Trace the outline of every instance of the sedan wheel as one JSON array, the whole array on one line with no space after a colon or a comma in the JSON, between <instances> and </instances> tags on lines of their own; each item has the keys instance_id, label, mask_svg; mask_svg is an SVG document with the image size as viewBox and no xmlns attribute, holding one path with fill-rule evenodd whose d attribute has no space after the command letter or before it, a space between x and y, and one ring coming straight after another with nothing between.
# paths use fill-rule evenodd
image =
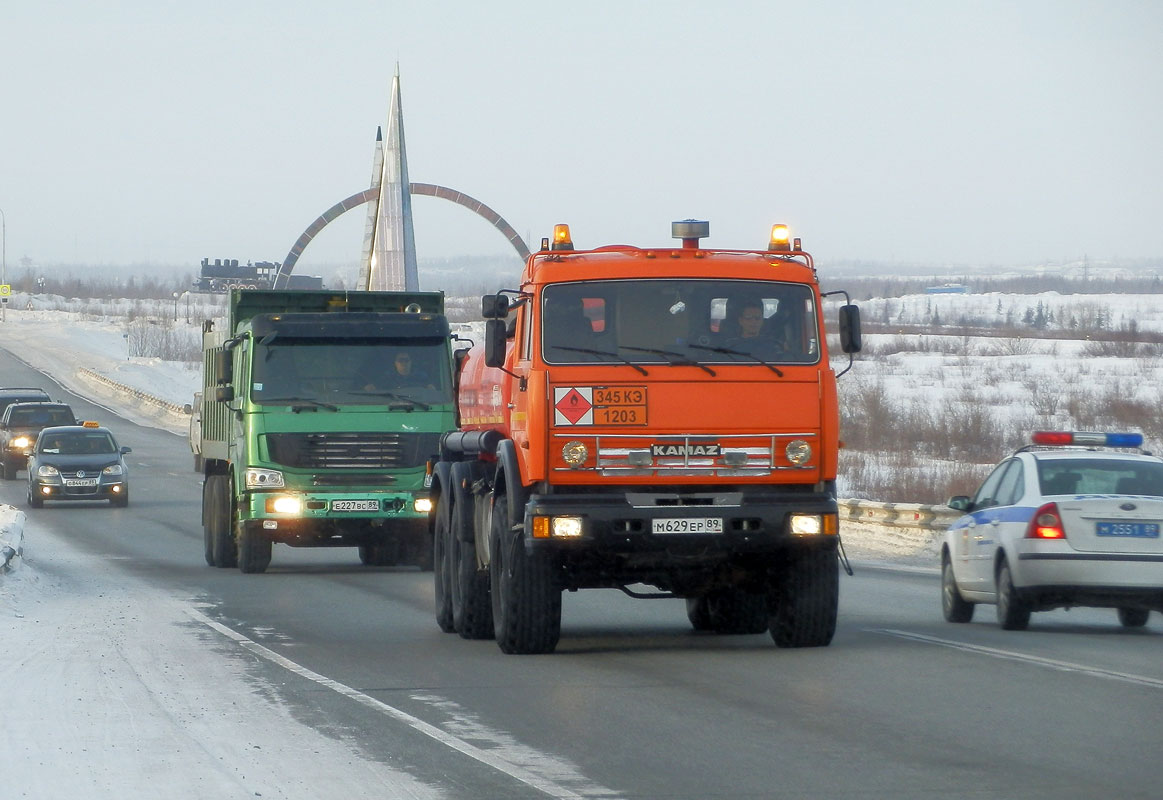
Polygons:
<instances>
[{"instance_id":1,"label":"sedan wheel","mask_svg":"<svg viewBox=\"0 0 1163 800\"><path fill-rule=\"evenodd\" d=\"M1137 628L1145 626L1148 620L1150 613L1149 609L1131 608L1120 607L1117 611L1120 624L1125 627L1130 628Z\"/></svg>"},{"instance_id":2,"label":"sedan wheel","mask_svg":"<svg viewBox=\"0 0 1163 800\"><path fill-rule=\"evenodd\" d=\"M971 621L975 610L975 604L964 600L961 595L957 586L950 560L947 555L942 561L942 609L944 618L947 622L956 623L966 623Z\"/></svg>"},{"instance_id":3,"label":"sedan wheel","mask_svg":"<svg viewBox=\"0 0 1163 800\"><path fill-rule=\"evenodd\" d=\"M1003 561L998 571L997 580L997 618L1000 626L1005 630L1025 630L1028 626L1032 610L1022 600L1013 584L1010 570L1007 563Z\"/></svg>"}]
</instances>

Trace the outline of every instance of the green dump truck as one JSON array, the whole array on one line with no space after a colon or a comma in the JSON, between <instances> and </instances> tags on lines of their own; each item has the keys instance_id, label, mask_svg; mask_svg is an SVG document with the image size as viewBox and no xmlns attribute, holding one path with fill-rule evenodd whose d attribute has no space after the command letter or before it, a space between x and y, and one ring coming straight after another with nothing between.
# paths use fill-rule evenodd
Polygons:
<instances>
[{"instance_id":1,"label":"green dump truck","mask_svg":"<svg viewBox=\"0 0 1163 800\"><path fill-rule=\"evenodd\" d=\"M203 326L203 387L197 436L203 482L202 515L206 563L218 567L238 567L247 574L266 571L276 542L299 547L356 546L363 564L379 566L406 564L432 569L432 538L428 520L431 458L439 452L440 435L456 427L450 333L442 293L287 290L232 290L226 330L207 320Z\"/></svg>"}]
</instances>

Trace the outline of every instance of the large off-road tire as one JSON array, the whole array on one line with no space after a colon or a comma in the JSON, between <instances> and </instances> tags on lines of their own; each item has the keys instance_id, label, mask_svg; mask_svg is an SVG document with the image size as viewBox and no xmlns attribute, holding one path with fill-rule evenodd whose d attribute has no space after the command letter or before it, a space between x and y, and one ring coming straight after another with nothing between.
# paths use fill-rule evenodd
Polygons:
<instances>
[{"instance_id":1,"label":"large off-road tire","mask_svg":"<svg viewBox=\"0 0 1163 800\"><path fill-rule=\"evenodd\" d=\"M706 596L700 596L696 597L689 597L685 599L687 618L695 631L711 631L711 624L708 603Z\"/></svg>"},{"instance_id":2,"label":"large off-road tire","mask_svg":"<svg viewBox=\"0 0 1163 800\"><path fill-rule=\"evenodd\" d=\"M215 475L207 477L208 490L208 502L207 515L214 565L220 568L232 568L237 566L238 562L237 546L234 535L232 523L233 519L233 509L230 477L226 475Z\"/></svg>"},{"instance_id":3,"label":"large off-road tire","mask_svg":"<svg viewBox=\"0 0 1163 800\"><path fill-rule=\"evenodd\" d=\"M1150 613L1149 609L1119 607L1117 611L1119 621L1122 626L1128 628L1139 628L1145 626L1148 621Z\"/></svg>"},{"instance_id":4,"label":"large off-road tire","mask_svg":"<svg viewBox=\"0 0 1163 800\"><path fill-rule=\"evenodd\" d=\"M997 604L996 609L998 622L1003 630L1025 630L1028 626L1031 614L1031 609L1023 600L1013 584L1011 572L1007 562L1003 560L998 569L997 578Z\"/></svg>"},{"instance_id":5,"label":"large off-road tire","mask_svg":"<svg viewBox=\"0 0 1163 800\"><path fill-rule=\"evenodd\" d=\"M265 572L271 562L272 554L272 540L259 528L253 524L242 524L238 533L238 567L242 573L252 574Z\"/></svg>"},{"instance_id":6,"label":"large off-road tire","mask_svg":"<svg viewBox=\"0 0 1163 800\"><path fill-rule=\"evenodd\" d=\"M449 516L449 503L451 499L451 492L444 492L436 500L433 541L434 559L433 581L435 600L435 616L439 628L446 633L456 631L453 622L451 587L453 571L451 561L451 552Z\"/></svg>"},{"instance_id":7,"label":"large off-road tire","mask_svg":"<svg viewBox=\"0 0 1163 800\"><path fill-rule=\"evenodd\" d=\"M454 627L461 637L467 639L488 639L494 637L494 627L490 591L490 577L489 572L478 568L473 528L473 511L471 495L463 493L453 502L451 512L451 549L452 603ZM453 476L458 475L458 471L454 469Z\"/></svg>"},{"instance_id":8,"label":"large off-road tire","mask_svg":"<svg viewBox=\"0 0 1163 800\"><path fill-rule=\"evenodd\" d=\"M203 482L202 503L202 514L204 538L204 557L208 566L215 566L212 530L210 522L211 518L209 486L211 486L209 475Z\"/></svg>"},{"instance_id":9,"label":"large off-road tire","mask_svg":"<svg viewBox=\"0 0 1163 800\"><path fill-rule=\"evenodd\" d=\"M971 621L974 615L976 604L963 599L956 582L950 558L947 553L943 555L942 562L941 601L944 619L951 623L967 623Z\"/></svg>"},{"instance_id":10,"label":"large off-road tire","mask_svg":"<svg viewBox=\"0 0 1163 800\"><path fill-rule=\"evenodd\" d=\"M829 645L834 634L838 609L839 583L839 564L834 546L807 550L791 556L781 572L779 582L771 589L769 632L778 647L812 647Z\"/></svg>"},{"instance_id":11,"label":"large off-road tire","mask_svg":"<svg viewBox=\"0 0 1163 800\"><path fill-rule=\"evenodd\" d=\"M554 579L552 563L543 553L526 554L522 535L511 532L506 497L499 494L494 499L490 532L490 592L496 639L502 651L509 654L532 654L549 653L554 650L560 637L561 615L561 590Z\"/></svg>"},{"instance_id":12,"label":"large off-road tire","mask_svg":"<svg viewBox=\"0 0 1163 800\"><path fill-rule=\"evenodd\" d=\"M740 589L728 589L713 593L706 598L707 613L710 630L722 634L759 634L768 630L770 621L766 596L761 594L752 594Z\"/></svg>"}]
</instances>

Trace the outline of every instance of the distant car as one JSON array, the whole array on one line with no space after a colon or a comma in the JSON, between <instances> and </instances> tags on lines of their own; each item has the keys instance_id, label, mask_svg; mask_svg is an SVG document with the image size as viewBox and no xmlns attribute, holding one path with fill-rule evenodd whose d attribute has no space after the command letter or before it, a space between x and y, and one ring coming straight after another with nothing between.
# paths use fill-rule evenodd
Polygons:
<instances>
[{"instance_id":1,"label":"distant car","mask_svg":"<svg viewBox=\"0 0 1163 800\"><path fill-rule=\"evenodd\" d=\"M1151 610L1163 611L1163 459L1142 452L1142 435L1133 433L1041 432L1032 435L1032 443L1001 462L972 497L954 496L947 505L965 513L946 532L942 547L942 610L947 622L970 622L977 603L995 604L998 622L1006 630L1026 629L1032 612L1074 606L1116 608L1120 624L1131 629L1146 625Z\"/></svg>"},{"instance_id":2,"label":"distant car","mask_svg":"<svg viewBox=\"0 0 1163 800\"><path fill-rule=\"evenodd\" d=\"M37 401L51 401L50 395L42 389L34 387L0 387L0 416L11 403Z\"/></svg>"},{"instance_id":3,"label":"distant car","mask_svg":"<svg viewBox=\"0 0 1163 800\"><path fill-rule=\"evenodd\" d=\"M0 477L6 480L14 480L19 469L24 468L38 433L45 427L76 424L77 420L70 406L55 402L21 402L10 404L0 415Z\"/></svg>"},{"instance_id":4,"label":"distant car","mask_svg":"<svg viewBox=\"0 0 1163 800\"><path fill-rule=\"evenodd\" d=\"M28 506L41 509L45 501L72 501L108 499L114 506L127 506L129 501L129 477L124 457L132 448L119 446L109 429L87 421L80 425L49 427L40 431L28 463Z\"/></svg>"}]
</instances>

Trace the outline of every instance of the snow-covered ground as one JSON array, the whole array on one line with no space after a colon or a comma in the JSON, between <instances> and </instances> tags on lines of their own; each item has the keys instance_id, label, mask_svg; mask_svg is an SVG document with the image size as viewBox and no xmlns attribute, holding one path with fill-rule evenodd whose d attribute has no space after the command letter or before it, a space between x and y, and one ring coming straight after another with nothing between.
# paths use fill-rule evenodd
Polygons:
<instances>
[{"instance_id":1,"label":"snow-covered ground","mask_svg":"<svg viewBox=\"0 0 1163 800\"><path fill-rule=\"evenodd\" d=\"M438 791L361 754L355 744L325 736L299 722L246 670L236 651L225 650L222 634L203 624L195 600L167 594L121 572L115 562L93 560L32 519L16 534L23 512L0 505L0 543L22 540L23 553L0 578L0 673L7 688L0 703L0 726L6 746L0 756L0 797L142 800L162 796L170 800L236 797L343 799L380 794L387 797L438 797ZM184 434L187 416L137 399L91 377L90 371L179 407L190 402L201 381L196 367L157 358L127 357L126 322L76 311L8 309L0 330L0 345L71 389L94 398L132 420ZM844 536L850 558L888 560L931 568L935 558L931 538L868 526L845 525Z\"/></svg>"}]
</instances>

